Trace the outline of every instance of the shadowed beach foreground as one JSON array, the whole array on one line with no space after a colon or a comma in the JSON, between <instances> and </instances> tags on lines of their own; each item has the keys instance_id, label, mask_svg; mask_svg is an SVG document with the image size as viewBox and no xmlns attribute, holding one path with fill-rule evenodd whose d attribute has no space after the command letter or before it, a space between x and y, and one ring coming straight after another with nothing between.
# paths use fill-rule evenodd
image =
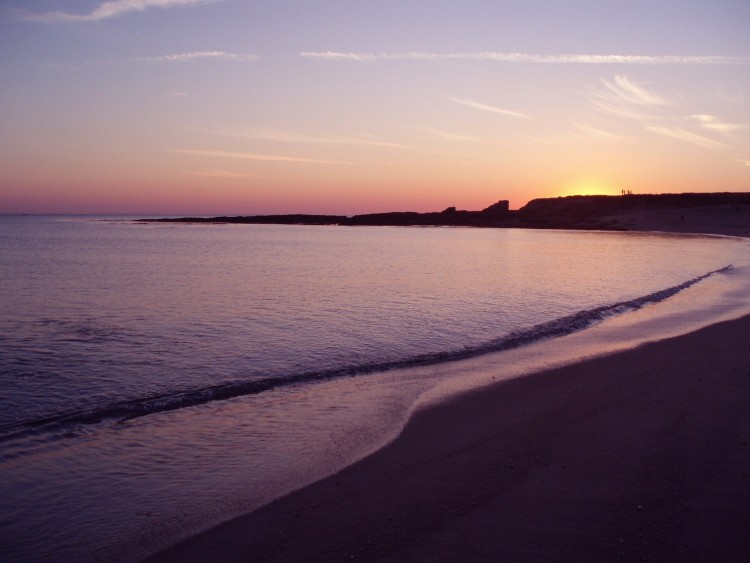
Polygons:
<instances>
[{"instance_id":1,"label":"shadowed beach foreground","mask_svg":"<svg viewBox=\"0 0 750 563\"><path fill-rule=\"evenodd\" d=\"M739 320L713 325L695 333L485 388L416 414L397 441L360 463L248 515L197 536L157 556L155 561L301 561L305 560L474 561L750 561L750 415L750 363L750 316Z\"/></svg>"},{"instance_id":2,"label":"shadowed beach foreground","mask_svg":"<svg viewBox=\"0 0 750 563\"><path fill-rule=\"evenodd\" d=\"M361 462L254 512L198 535L154 557L150 561L578 561L750 561L750 375L750 316L704 328L693 333L476 390L416 413L397 440ZM722 232L722 221L712 215L705 218L705 231Z\"/></svg>"}]
</instances>

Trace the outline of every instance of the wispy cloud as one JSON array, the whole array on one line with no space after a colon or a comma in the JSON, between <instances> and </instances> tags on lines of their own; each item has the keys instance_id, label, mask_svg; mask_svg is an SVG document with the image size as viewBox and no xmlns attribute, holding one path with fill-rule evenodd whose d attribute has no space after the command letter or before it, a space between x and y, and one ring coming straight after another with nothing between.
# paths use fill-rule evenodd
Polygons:
<instances>
[{"instance_id":1,"label":"wispy cloud","mask_svg":"<svg viewBox=\"0 0 750 563\"><path fill-rule=\"evenodd\" d=\"M587 123L576 123L573 123L573 125L588 136L596 139L609 140L621 139L623 138L619 135L594 127Z\"/></svg>"},{"instance_id":2,"label":"wispy cloud","mask_svg":"<svg viewBox=\"0 0 750 563\"><path fill-rule=\"evenodd\" d=\"M477 139L467 136L426 127L421 129L421 130L430 135L442 139L456 141L474 141Z\"/></svg>"},{"instance_id":3,"label":"wispy cloud","mask_svg":"<svg viewBox=\"0 0 750 563\"><path fill-rule=\"evenodd\" d=\"M184 173L192 176L205 177L224 179L254 178L256 178L260 175L247 174L224 170L213 170L191 171L189 170Z\"/></svg>"},{"instance_id":4,"label":"wispy cloud","mask_svg":"<svg viewBox=\"0 0 750 563\"><path fill-rule=\"evenodd\" d=\"M356 145L373 146L391 148L410 148L404 145L364 136L358 137L342 136L344 137L332 136L319 136L273 129L267 130L253 130L244 132L222 133L216 133L223 135L244 138L271 141L283 143L300 144L345 145Z\"/></svg>"},{"instance_id":5,"label":"wispy cloud","mask_svg":"<svg viewBox=\"0 0 750 563\"><path fill-rule=\"evenodd\" d=\"M668 105L667 100L655 93L648 90L640 84L623 75L616 75L613 80L601 79L604 88L594 89L588 92L589 101L597 111L624 118L638 120L646 120L653 119L653 115L644 111L644 109L654 109Z\"/></svg>"},{"instance_id":6,"label":"wispy cloud","mask_svg":"<svg viewBox=\"0 0 750 563\"><path fill-rule=\"evenodd\" d=\"M602 79L602 82L609 91L619 100L628 102L639 105L666 105L667 102L661 97L654 93L648 91L637 83L631 80L626 76L616 75L613 82Z\"/></svg>"},{"instance_id":7,"label":"wispy cloud","mask_svg":"<svg viewBox=\"0 0 750 563\"><path fill-rule=\"evenodd\" d=\"M737 162L747 167L750 167L750 159L736 159Z\"/></svg>"},{"instance_id":8,"label":"wispy cloud","mask_svg":"<svg viewBox=\"0 0 750 563\"><path fill-rule=\"evenodd\" d=\"M241 62L255 61L258 57L252 54L240 54L222 51L198 51L194 52L189 52L155 56L140 57L129 59L134 62L155 63L185 63L200 60L221 60Z\"/></svg>"},{"instance_id":9,"label":"wispy cloud","mask_svg":"<svg viewBox=\"0 0 750 563\"><path fill-rule=\"evenodd\" d=\"M54 11L41 14L24 13L20 16L26 20L42 22L86 22L97 21L117 17L130 12L142 12L152 8L158 8L165 9L175 7L213 3L221 0L114 0L106 2L102 2L88 14L79 14L60 11Z\"/></svg>"},{"instance_id":10,"label":"wispy cloud","mask_svg":"<svg viewBox=\"0 0 750 563\"><path fill-rule=\"evenodd\" d=\"M530 119L528 115L515 111L503 109L493 106L472 100L449 97L447 99L457 104L483 111L493 113L519 118Z\"/></svg>"},{"instance_id":11,"label":"wispy cloud","mask_svg":"<svg viewBox=\"0 0 750 563\"><path fill-rule=\"evenodd\" d=\"M275 155L241 152L214 150L173 149L172 152L189 155L213 158L276 162L291 162L321 164L352 164L344 161L332 161L313 158L284 155Z\"/></svg>"},{"instance_id":12,"label":"wispy cloud","mask_svg":"<svg viewBox=\"0 0 750 563\"><path fill-rule=\"evenodd\" d=\"M726 122L713 115L704 114L674 115L674 104L664 97L645 87L643 83L636 82L623 75L616 75L612 80L601 79L602 88L591 90L586 94L594 109L612 116L634 120L645 121L644 129L658 135L686 142L710 150L728 149L727 145L710 137L695 132L696 126L713 133L722 133L727 135L735 130L744 128L743 125ZM684 127L660 125L667 122L671 124L681 123ZM580 124L574 124L580 129L585 130Z\"/></svg>"},{"instance_id":13,"label":"wispy cloud","mask_svg":"<svg viewBox=\"0 0 750 563\"><path fill-rule=\"evenodd\" d=\"M680 128L674 128L655 126L647 126L646 129L654 133L664 136L684 141L708 149L715 150L727 148L727 145L714 140Z\"/></svg>"},{"instance_id":14,"label":"wispy cloud","mask_svg":"<svg viewBox=\"0 0 750 563\"><path fill-rule=\"evenodd\" d=\"M653 115L636 110L631 107L620 104L605 101L598 99L593 99L589 101L597 111L617 117L634 120L649 120L653 119Z\"/></svg>"},{"instance_id":15,"label":"wispy cloud","mask_svg":"<svg viewBox=\"0 0 750 563\"><path fill-rule=\"evenodd\" d=\"M474 60L513 63L552 64L624 64L647 65L683 64L750 64L750 56L717 56L637 55L601 54L549 54L545 55L514 52L467 52L445 53L416 52L374 53L321 51L323 52L302 52L301 57L344 61L369 62L396 60L429 60L433 61L450 60Z\"/></svg>"},{"instance_id":16,"label":"wispy cloud","mask_svg":"<svg viewBox=\"0 0 750 563\"><path fill-rule=\"evenodd\" d=\"M717 116L702 114L690 115L690 118L698 122L699 126L714 131L726 134L730 133L734 131L746 128L746 125L723 122Z\"/></svg>"}]
</instances>

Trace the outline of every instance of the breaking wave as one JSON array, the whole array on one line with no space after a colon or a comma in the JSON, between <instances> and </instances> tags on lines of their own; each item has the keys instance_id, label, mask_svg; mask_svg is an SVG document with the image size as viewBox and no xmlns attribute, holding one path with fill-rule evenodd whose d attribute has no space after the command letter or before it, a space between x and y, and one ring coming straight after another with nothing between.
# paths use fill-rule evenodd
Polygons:
<instances>
[{"instance_id":1,"label":"breaking wave","mask_svg":"<svg viewBox=\"0 0 750 563\"><path fill-rule=\"evenodd\" d=\"M585 310L505 335L477 346L456 350L423 354L388 362L376 362L328 370L312 371L278 377L272 377L226 383L212 386L114 402L99 407L62 412L43 418L18 422L0 427L0 442L5 442L43 433L58 434L74 434L84 426L102 423L115 423L153 414L259 393L282 387L363 375L395 369L431 365L476 357L484 354L509 350L548 338L563 336L583 330L607 318L639 309L647 305L660 302L717 273L724 273L732 269L732 264L720 269L708 272L677 285L633 299Z\"/></svg>"}]
</instances>

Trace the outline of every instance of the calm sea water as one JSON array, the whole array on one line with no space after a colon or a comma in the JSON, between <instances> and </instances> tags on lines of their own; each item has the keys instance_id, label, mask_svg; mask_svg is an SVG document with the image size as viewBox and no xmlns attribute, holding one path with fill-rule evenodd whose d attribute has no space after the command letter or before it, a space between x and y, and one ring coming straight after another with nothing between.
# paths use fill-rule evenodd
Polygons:
<instances>
[{"instance_id":1,"label":"calm sea water","mask_svg":"<svg viewBox=\"0 0 750 563\"><path fill-rule=\"evenodd\" d=\"M468 386L460 361L491 359L494 372L501 373L515 351L619 318L649 320L704 304L690 319L704 324L738 307L748 295L745 240L648 234L509 230L137 224L121 218L5 216L0 221L0 544L5 561L133 561L188 534L253 508L363 456L396 435L419 400L440 384L459 390Z\"/></svg>"}]
</instances>

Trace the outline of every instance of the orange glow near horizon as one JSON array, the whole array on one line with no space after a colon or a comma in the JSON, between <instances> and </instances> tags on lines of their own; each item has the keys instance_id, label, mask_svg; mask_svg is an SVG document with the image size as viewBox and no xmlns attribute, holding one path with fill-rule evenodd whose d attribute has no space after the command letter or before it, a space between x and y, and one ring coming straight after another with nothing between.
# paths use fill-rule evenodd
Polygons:
<instances>
[{"instance_id":1,"label":"orange glow near horizon","mask_svg":"<svg viewBox=\"0 0 750 563\"><path fill-rule=\"evenodd\" d=\"M60 0L54 12L0 19L0 48L5 60L0 90L0 213L255 214L300 213L360 214L389 211L437 211L450 207L477 211L503 199L515 210L536 198L594 194L750 191L749 36L746 29L747 9L735 2L687 3L675 0L638 4L610 2L607 9L583 12L553 1L542 12L522 2L440 3L440 8L395 0L350 3L321 3L319 25L310 25L312 8L302 1L270 3L260 12L254 2L173 2L159 10L95 10L87 15L75 11L73 0ZM9 0L8 14L34 12L24 0ZM106 40L108 29L118 29L116 37L139 37L138 44ZM158 22L162 18L172 26L167 34ZM662 21L679 22L665 30Z\"/></svg>"},{"instance_id":2,"label":"orange glow near horizon","mask_svg":"<svg viewBox=\"0 0 750 563\"><path fill-rule=\"evenodd\" d=\"M620 195L620 190L626 188L618 188L613 183L597 179L580 179L564 184L559 193L560 197L579 195Z\"/></svg>"}]
</instances>

